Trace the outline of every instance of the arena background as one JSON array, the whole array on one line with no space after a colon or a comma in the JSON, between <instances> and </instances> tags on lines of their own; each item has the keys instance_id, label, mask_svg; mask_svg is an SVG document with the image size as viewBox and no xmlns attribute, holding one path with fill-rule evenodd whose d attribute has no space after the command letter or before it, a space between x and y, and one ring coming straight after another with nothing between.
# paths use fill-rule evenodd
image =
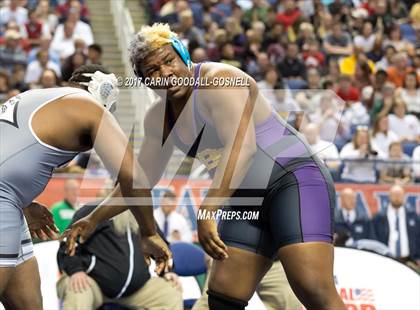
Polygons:
<instances>
[{"instance_id":1,"label":"arena background","mask_svg":"<svg viewBox=\"0 0 420 310\"><path fill-rule=\"evenodd\" d=\"M135 32L143 25L158 22L169 23L187 46L194 61L219 61L241 68L257 80L259 86L274 108L302 133L317 135L316 147L329 167L336 183L338 211L340 207L340 190L352 187L357 193L357 212L369 220L389 206L388 191L393 184L401 184L405 190L405 208L420 214L419 180L420 176L420 3L413 0L317 0L313 1L263 0L184 1L178 0L2 0L0 14L0 104L28 89L63 86L76 68L85 63L102 63L125 82L134 76L128 58L128 45ZM357 261L357 253L355 259L337 262L337 273L354 274L355 278L342 285L348 289L373 290L375 299L352 298L344 292L342 296L350 309L420 309L420 282L409 272L398 280L392 280L385 263L378 259ZM59 169L38 200L50 207L64 198L64 182L75 178L80 183L79 205L103 196L103 186L110 183L107 173L94 153L81 155L68 166ZM162 181L153 192L156 209L164 192L170 189L177 194L177 212L185 216L194 234L197 209L209 183L207 176L196 162L193 177L187 178L178 168L184 156L177 152L173 157ZM143 136L142 120L148 107L156 97L154 93L142 85L123 87L116 116L137 152ZM372 153L367 157L351 158L345 148L359 149L351 143L359 131L367 131L370 137ZM56 277L50 273L43 273L49 283L46 309L54 309L57 302L53 285ZM40 256L45 258L44 266L54 264L56 245L44 246ZM322 97L325 90L330 91L339 103L326 106L331 97ZM406 300L408 304L386 301L383 292L392 292L393 300ZM309 122L317 125L319 132L303 132ZM83 26L68 30L71 19L75 25L83 20ZM401 262L395 274L405 274L406 268ZM394 110L402 104L406 107L401 116ZM419 270L419 256L409 267ZM16 3L19 7L14 15L9 12ZM336 255L338 261L353 254ZM318 144L320 139L331 143L327 146ZM331 138L328 125L333 127L335 135ZM361 306L368 301L372 308ZM390 151L390 144L395 144L395 150ZM380 281L371 283L372 276ZM420 238L416 249L420 253ZM389 287L391 280L394 288Z\"/></svg>"}]
</instances>

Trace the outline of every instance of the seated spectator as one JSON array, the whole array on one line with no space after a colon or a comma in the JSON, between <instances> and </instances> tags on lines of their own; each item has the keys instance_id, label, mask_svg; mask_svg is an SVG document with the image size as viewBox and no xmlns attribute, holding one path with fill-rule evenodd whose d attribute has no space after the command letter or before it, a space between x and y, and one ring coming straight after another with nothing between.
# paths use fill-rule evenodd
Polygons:
<instances>
[{"instance_id":1,"label":"seated spectator","mask_svg":"<svg viewBox=\"0 0 420 310\"><path fill-rule=\"evenodd\" d=\"M80 8L76 6L77 7L71 7L71 8L67 17L66 21L74 22L75 26L74 32L76 37L79 38L83 39L86 44L86 45L90 45L94 43L92 30L90 25L80 20ZM56 28L56 32L58 32L62 31L62 24ZM73 0L73 3L79 2L77 1Z\"/></svg>"},{"instance_id":2,"label":"seated spectator","mask_svg":"<svg viewBox=\"0 0 420 310\"><path fill-rule=\"evenodd\" d=\"M39 18L38 12L36 9L32 9L29 13L29 19L27 23L25 23L25 27L27 35L27 37L32 48L37 46L40 45L41 38L43 37L50 38L51 34L48 25L43 23Z\"/></svg>"},{"instance_id":3,"label":"seated spectator","mask_svg":"<svg viewBox=\"0 0 420 310\"><path fill-rule=\"evenodd\" d=\"M292 89L300 89L305 87L306 83L304 79L306 78L306 68L304 64L298 57L299 50L296 43L288 43L286 55L283 61L279 63L278 67L278 71L281 72L283 78L287 80L288 86Z\"/></svg>"},{"instance_id":4,"label":"seated spectator","mask_svg":"<svg viewBox=\"0 0 420 310\"><path fill-rule=\"evenodd\" d=\"M393 131L389 129L389 119L387 115L381 115L375 120L372 133L372 146L377 150L381 151L383 154L388 155L389 147L391 143L399 141L398 137Z\"/></svg>"},{"instance_id":5,"label":"seated spectator","mask_svg":"<svg viewBox=\"0 0 420 310\"><path fill-rule=\"evenodd\" d=\"M262 80L256 83L260 91L260 95L261 93L268 101L273 107L277 106L278 102L276 95L275 87L276 88L277 88L279 81L279 77L276 69L274 66L267 70L267 71L263 80Z\"/></svg>"},{"instance_id":6,"label":"seated spectator","mask_svg":"<svg viewBox=\"0 0 420 310\"><path fill-rule=\"evenodd\" d=\"M63 200L52 205L51 209L54 221L61 235L67 228L71 222L74 214L78 208L78 202L80 191L80 185L78 181L74 179L67 179L64 184L64 196Z\"/></svg>"},{"instance_id":7,"label":"seated spectator","mask_svg":"<svg viewBox=\"0 0 420 310\"><path fill-rule=\"evenodd\" d=\"M375 69L374 63L369 59L366 56L363 52L361 46L357 46L355 45L353 49L353 54L349 56L343 58L340 62L340 71L341 73L346 75L353 76L356 74L356 69L358 65L360 66L367 65L372 73Z\"/></svg>"},{"instance_id":8,"label":"seated spectator","mask_svg":"<svg viewBox=\"0 0 420 310\"><path fill-rule=\"evenodd\" d=\"M390 67L392 66L393 62L393 58L396 53L396 49L391 45L387 45L389 46L385 46L384 51L384 56L377 62L376 62L375 66L377 69L378 70L385 70L385 71Z\"/></svg>"},{"instance_id":9,"label":"seated spectator","mask_svg":"<svg viewBox=\"0 0 420 310\"><path fill-rule=\"evenodd\" d=\"M21 0L10 0L8 5L1 8L0 11L0 28L4 28L6 24L7 24L11 21L15 21L19 26L19 27L23 27L25 23L26 23L28 18L28 14L27 9L21 6L20 4Z\"/></svg>"},{"instance_id":10,"label":"seated spectator","mask_svg":"<svg viewBox=\"0 0 420 310\"><path fill-rule=\"evenodd\" d=\"M36 8L39 15L38 16L39 20L45 25L47 25L50 32L50 35L54 35L53 34L58 24L58 19L56 15L51 12L49 0L39 0L38 4Z\"/></svg>"},{"instance_id":11,"label":"seated spectator","mask_svg":"<svg viewBox=\"0 0 420 310\"><path fill-rule=\"evenodd\" d=\"M243 68L241 62L237 60L237 57L235 57L235 53L233 45L230 43L226 43L222 46L221 51L221 55L220 62L223 63L231 65L239 69Z\"/></svg>"},{"instance_id":12,"label":"seated spectator","mask_svg":"<svg viewBox=\"0 0 420 310\"><path fill-rule=\"evenodd\" d=\"M313 67L316 68L323 67L325 64L325 58L324 53L320 52L319 43L316 39L311 39L313 40L308 40L308 42L303 45L303 51L302 56L305 66L309 68Z\"/></svg>"},{"instance_id":13,"label":"seated spectator","mask_svg":"<svg viewBox=\"0 0 420 310\"><path fill-rule=\"evenodd\" d=\"M308 89L311 90L317 90L321 89L321 77L319 71L315 68L309 68L307 71L307 77Z\"/></svg>"},{"instance_id":14,"label":"seated spectator","mask_svg":"<svg viewBox=\"0 0 420 310\"><path fill-rule=\"evenodd\" d=\"M208 54L207 56L207 52L204 48L198 47L193 50L191 54L191 59L194 63L198 63L205 62L209 61Z\"/></svg>"},{"instance_id":15,"label":"seated spectator","mask_svg":"<svg viewBox=\"0 0 420 310\"><path fill-rule=\"evenodd\" d=\"M415 182L419 183L420 181L420 145L416 147L413 152L412 157L413 165L412 163L413 175Z\"/></svg>"},{"instance_id":16,"label":"seated spectator","mask_svg":"<svg viewBox=\"0 0 420 310\"><path fill-rule=\"evenodd\" d=\"M342 24L338 22L333 24L331 33L326 36L324 40L324 49L329 56L335 58L343 56L347 56L353 53L352 43L350 35L342 30Z\"/></svg>"},{"instance_id":17,"label":"seated spectator","mask_svg":"<svg viewBox=\"0 0 420 310\"><path fill-rule=\"evenodd\" d=\"M66 0L65 2L61 4L56 7L56 14L59 18L61 22L62 22L67 19L72 8L75 8L80 11L81 20L87 23L89 23L89 12L88 8L85 4L80 2L80 0Z\"/></svg>"},{"instance_id":18,"label":"seated spectator","mask_svg":"<svg viewBox=\"0 0 420 310\"><path fill-rule=\"evenodd\" d=\"M420 83L417 77L416 72L409 72L405 77L404 81L404 85L397 90L396 95L401 97L402 100L406 103L407 107L407 113L414 114L418 117L420 117Z\"/></svg>"},{"instance_id":19,"label":"seated spectator","mask_svg":"<svg viewBox=\"0 0 420 310\"><path fill-rule=\"evenodd\" d=\"M391 187L389 194L389 204L386 209L379 212L374 216L373 221L376 236L378 241L388 245L393 256L403 262L414 261L419 265L420 253L419 241L420 231L420 218L415 211L409 211L405 206L405 192L402 186L398 185L395 185Z\"/></svg>"},{"instance_id":20,"label":"seated spectator","mask_svg":"<svg viewBox=\"0 0 420 310\"><path fill-rule=\"evenodd\" d=\"M57 75L55 71L51 69L45 69L42 73L39 79L37 87L38 86L41 88L50 88L59 87L61 83L60 84L60 80Z\"/></svg>"},{"instance_id":21,"label":"seated spectator","mask_svg":"<svg viewBox=\"0 0 420 310\"><path fill-rule=\"evenodd\" d=\"M401 34L400 25L396 24L393 24L391 28L388 38L384 40L383 44L386 46L391 45L395 48L397 52L401 52L405 53L406 52L410 52L414 48L412 44L408 41L402 38Z\"/></svg>"},{"instance_id":22,"label":"seated spectator","mask_svg":"<svg viewBox=\"0 0 420 310\"><path fill-rule=\"evenodd\" d=\"M355 126L364 125L368 125L369 123L369 115L366 108L365 107L360 101L355 102L351 101L346 102L346 107L343 114L342 119L344 121L351 127L349 128L354 128Z\"/></svg>"},{"instance_id":23,"label":"seated spectator","mask_svg":"<svg viewBox=\"0 0 420 310\"><path fill-rule=\"evenodd\" d=\"M373 160L377 158L385 158L378 150L373 149L370 140L368 128L363 126L359 126L356 131L351 142L347 143L342 149L340 153L340 158L343 160L349 160L344 162L344 167L342 175L343 181L362 183L361 182L371 183L376 182L376 173L375 168L376 164Z\"/></svg>"},{"instance_id":24,"label":"seated spectator","mask_svg":"<svg viewBox=\"0 0 420 310\"><path fill-rule=\"evenodd\" d=\"M392 109L394 103L395 97L395 87L393 83L387 82L382 87L381 91L376 91L372 106L370 108L370 120L372 124L380 116L384 115L388 115Z\"/></svg>"},{"instance_id":25,"label":"seated spectator","mask_svg":"<svg viewBox=\"0 0 420 310\"><path fill-rule=\"evenodd\" d=\"M357 195L355 191L348 187L341 190L340 195L340 199L341 203L340 208L335 210L335 223L334 230L337 232L346 232L349 238L355 241L363 239L376 239L373 225L369 218L368 218L357 213Z\"/></svg>"},{"instance_id":26,"label":"seated spectator","mask_svg":"<svg viewBox=\"0 0 420 310\"><path fill-rule=\"evenodd\" d=\"M95 43L89 46L88 47L87 60L87 64L101 64L102 62L102 52L103 54L102 47L98 44Z\"/></svg>"},{"instance_id":27,"label":"seated spectator","mask_svg":"<svg viewBox=\"0 0 420 310\"><path fill-rule=\"evenodd\" d=\"M177 30L180 34L180 38L185 41L185 45L190 49L197 47L206 47L206 43L204 39L204 35L201 30L194 25L193 14L191 10L185 10L180 13L179 19L180 23Z\"/></svg>"},{"instance_id":28,"label":"seated spectator","mask_svg":"<svg viewBox=\"0 0 420 310\"><path fill-rule=\"evenodd\" d=\"M5 46L0 46L0 66L5 69L10 73L15 65L26 65L27 60L26 55L22 49L19 45L19 40L21 37L20 33L14 30L7 30L5 34L5 38L6 42Z\"/></svg>"},{"instance_id":29,"label":"seated spectator","mask_svg":"<svg viewBox=\"0 0 420 310\"><path fill-rule=\"evenodd\" d=\"M302 132L305 136L307 141L311 148L313 153L317 155L319 158L325 162L328 168L332 169L336 169L340 166L339 155L337 148L331 141L326 141L321 139L319 135L319 126L313 123L309 123L303 128Z\"/></svg>"},{"instance_id":30,"label":"seated spectator","mask_svg":"<svg viewBox=\"0 0 420 310\"><path fill-rule=\"evenodd\" d=\"M31 49L31 50L28 55L28 64L29 64L33 61L37 61L37 55L39 51L47 51L48 53L48 60L53 62L59 66L61 65L60 60L60 56L52 49L50 49L51 42L51 38L45 37L44 37L40 39L40 44L38 47Z\"/></svg>"},{"instance_id":31,"label":"seated spectator","mask_svg":"<svg viewBox=\"0 0 420 310\"><path fill-rule=\"evenodd\" d=\"M412 67L408 66L408 58L406 54L404 53L398 53L394 55L392 60L393 66L388 67L387 71L388 77L388 81L392 82L397 87L403 87L405 78L407 74L413 71Z\"/></svg>"},{"instance_id":32,"label":"seated spectator","mask_svg":"<svg viewBox=\"0 0 420 310\"><path fill-rule=\"evenodd\" d=\"M270 62L269 58L267 53L263 52L260 52L256 54L256 59L249 62L246 67L246 71L257 81L259 81L263 79L267 71L272 65Z\"/></svg>"},{"instance_id":33,"label":"seated spectator","mask_svg":"<svg viewBox=\"0 0 420 310\"><path fill-rule=\"evenodd\" d=\"M83 52L81 51L77 51L66 59L65 59L63 64L62 67L62 77L63 81L68 81L75 70L86 63L87 58Z\"/></svg>"},{"instance_id":34,"label":"seated spectator","mask_svg":"<svg viewBox=\"0 0 420 310\"><path fill-rule=\"evenodd\" d=\"M170 242L180 241L187 242L192 242L192 232L190 227L185 218L180 214L176 210L176 196L173 192L169 191L163 195L161 202L161 206L155 209L154 216L159 227L163 233L164 237Z\"/></svg>"},{"instance_id":35,"label":"seated spectator","mask_svg":"<svg viewBox=\"0 0 420 310\"><path fill-rule=\"evenodd\" d=\"M162 277L151 277L140 243L137 223L131 213L127 211L115 217L100 224L83 244L79 244L74 256L66 255L66 247L64 242L61 243L57 257L59 268L63 273L57 284L57 295L62 301L62 310L74 310L97 309L105 302L111 302L135 309L182 309L183 304L180 284L176 275L172 273L167 273ZM75 213L72 223L89 214L97 207L97 203L84 206Z\"/></svg>"},{"instance_id":36,"label":"seated spectator","mask_svg":"<svg viewBox=\"0 0 420 310\"><path fill-rule=\"evenodd\" d=\"M304 22L299 25L299 31L297 37L296 42L299 48L299 50L303 50L305 45L314 40L316 40L316 37L314 31L313 25L307 22Z\"/></svg>"},{"instance_id":37,"label":"seated spectator","mask_svg":"<svg viewBox=\"0 0 420 310\"><path fill-rule=\"evenodd\" d=\"M357 46L361 47L362 51L362 52L367 53L371 52L374 47L376 38L376 34L373 31L372 23L370 21L366 20L363 24L362 30L360 34L355 36L354 39L354 45Z\"/></svg>"},{"instance_id":38,"label":"seated spectator","mask_svg":"<svg viewBox=\"0 0 420 310\"><path fill-rule=\"evenodd\" d=\"M403 153L402 146L400 142L396 141L397 142L392 142L389 146L388 154L385 162L379 165L380 169L380 181L383 183L388 183L405 184L410 182L412 178L411 176L410 157Z\"/></svg>"},{"instance_id":39,"label":"seated spectator","mask_svg":"<svg viewBox=\"0 0 420 310\"><path fill-rule=\"evenodd\" d=\"M26 67L22 65L15 65L12 71L12 75L10 80L10 84L12 89L17 89L21 92L27 91L29 88L29 86L25 81Z\"/></svg>"},{"instance_id":40,"label":"seated spectator","mask_svg":"<svg viewBox=\"0 0 420 310\"><path fill-rule=\"evenodd\" d=\"M417 117L413 115L407 113L406 105L404 101L398 98L394 101L393 109L393 113L389 115L389 129L394 132L395 132L399 139L405 142L420 142L420 123Z\"/></svg>"},{"instance_id":41,"label":"seated spectator","mask_svg":"<svg viewBox=\"0 0 420 310\"><path fill-rule=\"evenodd\" d=\"M67 20L64 24L57 27L57 30L60 29L60 31L56 31L54 35L53 39L51 43L51 50L55 53L59 55L60 59L64 59L68 57L74 53L75 49L75 23Z\"/></svg>"},{"instance_id":42,"label":"seated spectator","mask_svg":"<svg viewBox=\"0 0 420 310\"><path fill-rule=\"evenodd\" d=\"M338 81L338 86L336 90L337 95L342 99L345 101L352 101L354 102L359 101L360 95L359 91L356 87L352 86L352 81L350 76L342 74L339 78Z\"/></svg>"},{"instance_id":43,"label":"seated spectator","mask_svg":"<svg viewBox=\"0 0 420 310\"><path fill-rule=\"evenodd\" d=\"M7 96L7 92L8 92L10 87L9 82L9 76L8 72L2 69L0 69L0 103L4 103L6 101L5 99Z\"/></svg>"},{"instance_id":44,"label":"seated spectator","mask_svg":"<svg viewBox=\"0 0 420 310\"><path fill-rule=\"evenodd\" d=\"M295 23L297 23L301 15L301 12L297 6L294 0L286 0L283 5L284 7L284 11L278 13L276 17L277 22L282 24L286 29L291 26L294 26Z\"/></svg>"},{"instance_id":45,"label":"seated spectator","mask_svg":"<svg viewBox=\"0 0 420 310\"><path fill-rule=\"evenodd\" d=\"M51 61L49 61L48 56L48 52L44 50L40 50L37 55L37 60L32 62L28 65L25 77L25 83L30 84L32 84L37 83L43 71L48 68L54 70L56 74L60 77L61 75L61 71L59 66L55 63Z\"/></svg>"}]
</instances>

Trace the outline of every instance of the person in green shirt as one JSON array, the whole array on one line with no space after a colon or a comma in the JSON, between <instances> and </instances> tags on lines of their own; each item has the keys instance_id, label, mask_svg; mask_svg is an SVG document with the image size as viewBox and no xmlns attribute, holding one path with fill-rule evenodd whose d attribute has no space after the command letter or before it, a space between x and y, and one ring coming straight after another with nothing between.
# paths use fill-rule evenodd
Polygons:
<instances>
[{"instance_id":1,"label":"person in green shirt","mask_svg":"<svg viewBox=\"0 0 420 310\"><path fill-rule=\"evenodd\" d=\"M51 210L53 215L54 221L56 225L59 230L60 234L64 232L70 223L76 210L79 194L79 183L74 179L70 179L65 182L64 187L64 198L63 200L52 205Z\"/></svg>"}]
</instances>

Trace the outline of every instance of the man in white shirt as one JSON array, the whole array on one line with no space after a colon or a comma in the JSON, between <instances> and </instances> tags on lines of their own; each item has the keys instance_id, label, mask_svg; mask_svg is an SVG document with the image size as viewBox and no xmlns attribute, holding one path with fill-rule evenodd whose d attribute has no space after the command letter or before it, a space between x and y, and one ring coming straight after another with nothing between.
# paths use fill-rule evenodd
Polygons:
<instances>
[{"instance_id":1,"label":"man in white shirt","mask_svg":"<svg viewBox=\"0 0 420 310\"><path fill-rule=\"evenodd\" d=\"M377 214L373 220L377 240L380 241L388 246L393 256L403 261L416 261L418 264L420 257L420 217L416 213L405 208L405 190L399 185L395 185L390 188L389 198L390 202L387 209Z\"/></svg>"},{"instance_id":2,"label":"man in white shirt","mask_svg":"<svg viewBox=\"0 0 420 310\"><path fill-rule=\"evenodd\" d=\"M10 0L10 4L7 6L0 9L0 26L3 27L8 23L11 21L15 21L22 28L27 21L28 19L28 13L27 9L24 8L19 5L21 1L17 0Z\"/></svg>"},{"instance_id":3,"label":"man in white shirt","mask_svg":"<svg viewBox=\"0 0 420 310\"><path fill-rule=\"evenodd\" d=\"M28 65L25 77L25 83L29 84L33 84L38 83L40 77L45 69L53 69L59 78L61 75L61 71L60 66L53 62L49 60L49 56L48 51L44 50L40 50L37 55L37 60L32 62Z\"/></svg>"},{"instance_id":4,"label":"man in white shirt","mask_svg":"<svg viewBox=\"0 0 420 310\"><path fill-rule=\"evenodd\" d=\"M184 216L183 216L176 211L176 196L173 192L169 191L163 195L161 202L161 206L154 211L154 216L157 223L159 227L166 239L170 242L182 241L185 242L192 242L192 232L190 226Z\"/></svg>"},{"instance_id":5,"label":"man in white shirt","mask_svg":"<svg viewBox=\"0 0 420 310\"><path fill-rule=\"evenodd\" d=\"M62 25L61 31L56 31L53 38L51 45L51 50L58 54L61 59L67 58L74 53L75 49L75 25L72 21L67 21Z\"/></svg>"}]
</instances>

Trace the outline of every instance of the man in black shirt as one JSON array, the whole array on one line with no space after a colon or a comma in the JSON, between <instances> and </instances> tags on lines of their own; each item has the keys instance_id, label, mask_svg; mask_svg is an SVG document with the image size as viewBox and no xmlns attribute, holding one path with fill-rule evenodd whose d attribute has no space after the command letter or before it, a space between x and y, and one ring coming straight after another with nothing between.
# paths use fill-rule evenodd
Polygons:
<instances>
[{"instance_id":1,"label":"man in black shirt","mask_svg":"<svg viewBox=\"0 0 420 310\"><path fill-rule=\"evenodd\" d=\"M65 243L61 243L57 258L59 267L63 274L57 284L58 297L63 301L63 310L75 310L96 309L106 302L111 302L138 309L142 308L149 309L183 309L182 295L176 275L172 273L165 274L164 278L156 277L151 277L137 238L138 226L130 212L124 212L111 220L100 223L87 241L78 245L75 256L67 256ZM73 218L72 223L89 214L96 208L98 204L86 205L77 211Z\"/></svg>"}]
</instances>

